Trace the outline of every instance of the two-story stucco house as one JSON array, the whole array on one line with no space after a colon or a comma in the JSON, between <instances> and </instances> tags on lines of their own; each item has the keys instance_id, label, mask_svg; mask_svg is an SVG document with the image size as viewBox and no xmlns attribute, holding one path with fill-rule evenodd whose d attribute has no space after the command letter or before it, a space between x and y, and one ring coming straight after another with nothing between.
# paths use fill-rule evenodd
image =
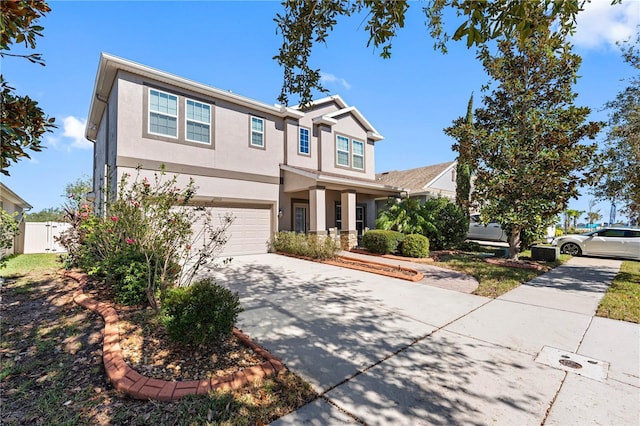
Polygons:
<instances>
[{"instance_id":1,"label":"two-story stucco house","mask_svg":"<svg viewBox=\"0 0 640 426\"><path fill-rule=\"evenodd\" d=\"M318 100L307 108L270 105L107 54L101 54L86 129L86 137L94 143L93 191L97 201L107 196L103 188L115 188L123 173L132 173L139 165L143 176L151 176L164 165L168 173L177 174L185 181L193 176L199 188L195 202L221 214L230 213L235 217L224 254L245 254L266 252L268 241L277 230L290 230L325 235L333 228L338 229L343 248L353 247L365 227L375 227L375 200L398 196L402 189L376 181L374 167L375 143L384 139L356 108L348 105L337 95Z\"/></svg>"}]
</instances>

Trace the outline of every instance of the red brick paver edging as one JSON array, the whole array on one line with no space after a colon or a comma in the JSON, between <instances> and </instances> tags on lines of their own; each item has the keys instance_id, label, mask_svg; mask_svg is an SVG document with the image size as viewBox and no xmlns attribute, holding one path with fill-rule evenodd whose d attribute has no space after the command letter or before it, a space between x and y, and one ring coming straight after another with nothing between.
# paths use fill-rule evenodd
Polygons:
<instances>
[{"instance_id":1,"label":"red brick paver edging","mask_svg":"<svg viewBox=\"0 0 640 426\"><path fill-rule=\"evenodd\" d=\"M83 273L65 270L60 273L79 282L79 287L74 293L74 301L79 305L101 315L105 321L103 344L103 360L107 376L115 389L135 399L169 401L176 400L186 395L201 394L206 394L213 390L238 389L258 379L274 375L286 369L282 362L252 340L240 330L234 327L233 334L246 346L265 359L264 363L240 371L211 379L186 381L166 381L143 376L128 366L125 362L121 351L118 324L118 315L115 309L108 304L96 301L84 294L83 289L88 281L88 276Z\"/></svg>"}]
</instances>

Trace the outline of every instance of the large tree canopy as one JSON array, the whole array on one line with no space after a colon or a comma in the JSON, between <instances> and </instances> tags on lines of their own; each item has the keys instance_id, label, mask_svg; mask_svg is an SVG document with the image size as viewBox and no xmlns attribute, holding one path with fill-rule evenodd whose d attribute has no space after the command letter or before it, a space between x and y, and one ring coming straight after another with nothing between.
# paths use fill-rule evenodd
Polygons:
<instances>
[{"instance_id":1,"label":"large tree canopy","mask_svg":"<svg viewBox=\"0 0 640 426\"><path fill-rule=\"evenodd\" d=\"M618 201L622 203L623 211L632 223L638 223L640 215L640 34L634 44L630 43L623 50L623 56L626 62L635 69L636 74L628 80L629 86L617 94L616 98L605 105L610 111L606 144L598 159L601 173L600 180L594 188L594 193L598 198L614 202Z\"/></svg>"},{"instance_id":2,"label":"large tree canopy","mask_svg":"<svg viewBox=\"0 0 640 426\"><path fill-rule=\"evenodd\" d=\"M482 217L487 221L491 219L503 224L509 233L510 257L517 258L522 233L546 227L566 208L568 200L578 196L578 187L589 181L590 175L585 172L590 164L596 145L580 143L586 137L593 139L600 129L599 123L585 121L590 112L590 108L573 106L576 95L572 90L581 59L571 52L571 47L561 35L539 28L525 41L506 39L498 42L498 52L492 55L488 49L482 49L480 55L484 68L496 84L495 90L483 98L483 107L475 110L475 123L468 125L466 120L459 119L444 132L460 141L470 137L469 156L474 161L475 179L472 198L481 208ZM460 151L460 144L455 144L454 149ZM541 22L547 19L541 14Z\"/></svg>"},{"instance_id":3,"label":"large tree canopy","mask_svg":"<svg viewBox=\"0 0 640 426\"><path fill-rule=\"evenodd\" d=\"M1 140L0 172L9 176L8 168L12 162L16 162L23 158L30 158L26 150L37 151L42 151L41 140L44 133L51 131L55 127L54 118L47 117L36 101L27 96L18 96L10 85L5 81L4 76L0 74L0 88L2 99L2 107L0 112ZM36 38L42 36L43 27L37 24L39 19L51 10L45 1L38 0L21 0L17 1L0 1L1 15L0 57L4 59L8 57L23 58L37 64L44 65L41 55L37 53L25 54L9 53L14 44L23 44L27 48L34 49L36 45Z\"/></svg>"},{"instance_id":4,"label":"large tree canopy","mask_svg":"<svg viewBox=\"0 0 640 426\"><path fill-rule=\"evenodd\" d=\"M314 90L326 92L320 83L320 70L310 66L309 61L314 43L325 43L328 35L337 24L339 18L361 13L366 14L368 20L364 28L369 34L368 44L381 49L380 54L383 58L390 58L392 42L398 30L404 26L405 15L410 5L409 0L382 1L376 0L283 0L284 12L276 16L275 21L284 41L275 58L284 69L284 81L279 101L286 105L290 95L299 95L301 104L305 105L311 102ZM491 40L501 37L524 40L541 30L545 30L549 20L555 21L556 32L564 36L573 30L576 17L586 0L493 0L479 1L457 0L427 0L423 10L430 35L434 38L436 48L446 52L447 40L466 40L467 46L480 46ZM446 10L456 14L463 20L452 36L445 31L443 17ZM546 20L537 19L541 10ZM613 4L621 0L613 0Z\"/></svg>"}]
</instances>

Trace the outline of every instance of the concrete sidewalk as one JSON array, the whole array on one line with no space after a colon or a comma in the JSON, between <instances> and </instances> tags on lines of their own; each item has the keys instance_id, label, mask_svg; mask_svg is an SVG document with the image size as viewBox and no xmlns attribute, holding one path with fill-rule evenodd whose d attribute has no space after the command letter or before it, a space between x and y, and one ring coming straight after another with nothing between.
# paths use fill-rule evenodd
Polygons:
<instances>
[{"instance_id":1,"label":"concrete sidewalk","mask_svg":"<svg viewBox=\"0 0 640 426\"><path fill-rule=\"evenodd\" d=\"M620 261L577 258L495 300L410 282L274 255L235 258L232 267L219 272L216 278L240 293L246 311L240 317L240 327L305 379L320 393L321 398L273 423L279 425L318 424L488 424L640 424L640 325L592 317L598 302L620 266Z\"/></svg>"}]
</instances>

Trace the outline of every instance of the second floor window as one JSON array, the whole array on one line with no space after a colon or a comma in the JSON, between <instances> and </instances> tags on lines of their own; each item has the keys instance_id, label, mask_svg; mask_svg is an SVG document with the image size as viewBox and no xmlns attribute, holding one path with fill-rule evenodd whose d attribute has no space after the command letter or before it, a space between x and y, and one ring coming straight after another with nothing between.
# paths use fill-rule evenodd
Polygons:
<instances>
[{"instance_id":1,"label":"second floor window","mask_svg":"<svg viewBox=\"0 0 640 426\"><path fill-rule=\"evenodd\" d=\"M250 144L251 146L263 148L264 146L264 119L256 117L251 117L251 129Z\"/></svg>"},{"instance_id":2,"label":"second floor window","mask_svg":"<svg viewBox=\"0 0 640 426\"><path fill-rule=\"evenodd\" d=\"M177 137L177 121L178 111L177 106L178 100L177 96L156 90L150 88L149 93L149 133L151 133L173 137Z\"/></svg>"},{"instance_id":3,"label":"second floor window","mask_svg":"<svg viewBox=\"0 0 640 426\"><path fill-rule=\"evenodd\" d=\"M210 133L211 113L211 109L210 105L187 99L186 102L186 140L191 141L205 143L210 143Z\"/></svg>"},{"instance_id":4,"label":"second floor window","mask_svg":"<svg viewBox=\"0 0 640 426\"><path fill-rule=\"evenodd\" d=\"M364 170L364 143L361 141L353 140L352 143L353 153L352 158L353 156L353 163L352 161L353 168Z\"/></svg>"},{"instance_id":5,"label":"second floor window","mask_svg":"<svg viewBox=\"0 0 640 426\"><path fill-rule=\"evenodd\" d=\"M350 155L349 138L338 135L336 138L336 161L337 165L349 167L350 165Z\"/></svg>"},{"instance_id":6,"label":"second floor window","mask_svg":"<svg viewBox=\"0 0 640 426\"><path fill-rule=\"evenodd\" d=\"M310 153L310 132L308 128L301 127L299 130L299 153L302 154L309 155Z\"/></svg>"}]
</instances>

